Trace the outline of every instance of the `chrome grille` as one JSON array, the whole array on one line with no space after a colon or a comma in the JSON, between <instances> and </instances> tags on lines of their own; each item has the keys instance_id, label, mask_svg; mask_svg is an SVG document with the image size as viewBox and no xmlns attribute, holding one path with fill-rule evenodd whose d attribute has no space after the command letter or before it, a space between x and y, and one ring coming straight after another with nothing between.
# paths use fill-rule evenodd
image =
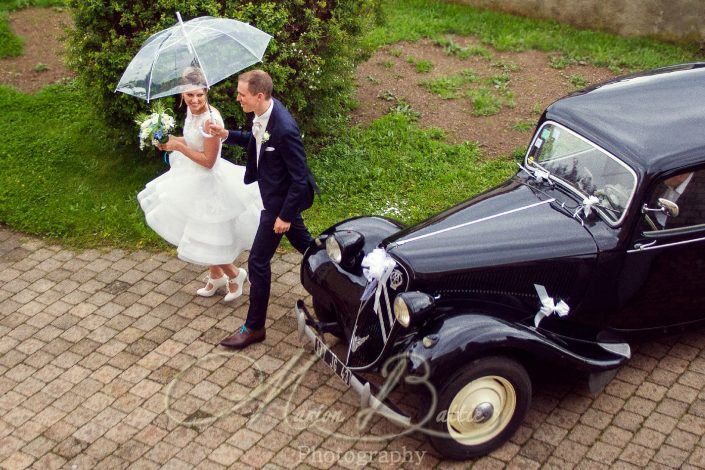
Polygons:
<instances>
[{"instance_id":1,"label":"chrome grille","mask_svg":"<svg viewBox=\"0 0 705 470\"><path fill-rule=\"evenodd\" d=\"M404 268L398 265L398 276L391 277L387 284L387 297L383 292L380 298L380 307L379 314L374 311L375 294L361 304L357 317L355 327L351 336L346 365L352 369L369 367L375 363L382 353L396 323L392 309L393 301L397 294L406 291L408 287L408 275Z\"/></svg>"}]
</instances>

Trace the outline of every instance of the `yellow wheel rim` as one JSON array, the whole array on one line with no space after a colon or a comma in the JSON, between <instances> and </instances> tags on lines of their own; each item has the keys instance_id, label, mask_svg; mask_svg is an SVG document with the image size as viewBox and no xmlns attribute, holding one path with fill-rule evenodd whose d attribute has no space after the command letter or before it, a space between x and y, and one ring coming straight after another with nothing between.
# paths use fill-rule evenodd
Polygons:
<instances>
[{"instance_id":1,"label":"yellow wheel rim","mask_svg":"<svg viewBox=\"0 0 705 470\"><path fill-rule=\"evenodd\" d=\"M448 409L447 422L448 435L463 445L480 445L490 440L499 434L509 424L516 408L516 393L512 384L503 377L495 376L488 376L474 380L463 387L453 399Z\"/></svg>"}]
</instances>

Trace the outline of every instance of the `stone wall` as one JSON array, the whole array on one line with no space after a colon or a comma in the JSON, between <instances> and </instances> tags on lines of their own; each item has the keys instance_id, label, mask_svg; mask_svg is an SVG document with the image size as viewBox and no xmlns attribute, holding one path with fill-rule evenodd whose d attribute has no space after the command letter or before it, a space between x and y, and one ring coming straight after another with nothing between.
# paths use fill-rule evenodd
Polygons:
<instances>
[{"instance_id":1,"label":"stone wall","mask_svg":"<svg viewBox=\"0 0 705 470\"><path fill-rule=\"evenodd\" d=\"M489 9L499 10L524 16L555 20L559 22L571 24L578 27L604 30L627 36L645 36L680 42L700 42L705 40L705 0L454 0L458 3L463 3Z\"/></svg>"}]
</instances>

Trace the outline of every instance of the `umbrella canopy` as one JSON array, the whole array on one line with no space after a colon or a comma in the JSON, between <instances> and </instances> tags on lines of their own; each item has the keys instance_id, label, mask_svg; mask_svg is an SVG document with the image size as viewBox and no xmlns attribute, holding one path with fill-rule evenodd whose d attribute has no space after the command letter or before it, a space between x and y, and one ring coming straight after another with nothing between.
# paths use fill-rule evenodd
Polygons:
<instances>
[{"instance_id":1,"label":"umbrella canopy","mask_svg":"<svg viewBox=\"0 0 705 470\"><path fill-rule=\"evenodd\" d=\"M208 87L251 65L260 61L272 36L248 24L232 19L209 17L200 17L184 22L177 11L178 23L149 37L140 50L127 67L115 90L149 101L158 98L183 92L194 87L182 84L182 73L190 66L200 67Z\"/></svg>"}]
</instances>

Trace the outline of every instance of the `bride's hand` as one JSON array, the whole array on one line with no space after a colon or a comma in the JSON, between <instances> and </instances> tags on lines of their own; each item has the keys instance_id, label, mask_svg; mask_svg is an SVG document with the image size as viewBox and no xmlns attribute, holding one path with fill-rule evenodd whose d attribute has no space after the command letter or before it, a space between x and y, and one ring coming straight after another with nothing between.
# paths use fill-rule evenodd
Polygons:
<instances>
[{"instance_id":1,"label":"bride's hand","mask_svg":"<svg viewBox=\"0 0 705 470\"><path fill-rule=\"evenodd\" d=\"M178 146L180 145L180 141L173 136L169 136L169 140L165 143L157 145L158 148L163 151L171 151L178 150Z\"/></svg>"}]
</instances>

